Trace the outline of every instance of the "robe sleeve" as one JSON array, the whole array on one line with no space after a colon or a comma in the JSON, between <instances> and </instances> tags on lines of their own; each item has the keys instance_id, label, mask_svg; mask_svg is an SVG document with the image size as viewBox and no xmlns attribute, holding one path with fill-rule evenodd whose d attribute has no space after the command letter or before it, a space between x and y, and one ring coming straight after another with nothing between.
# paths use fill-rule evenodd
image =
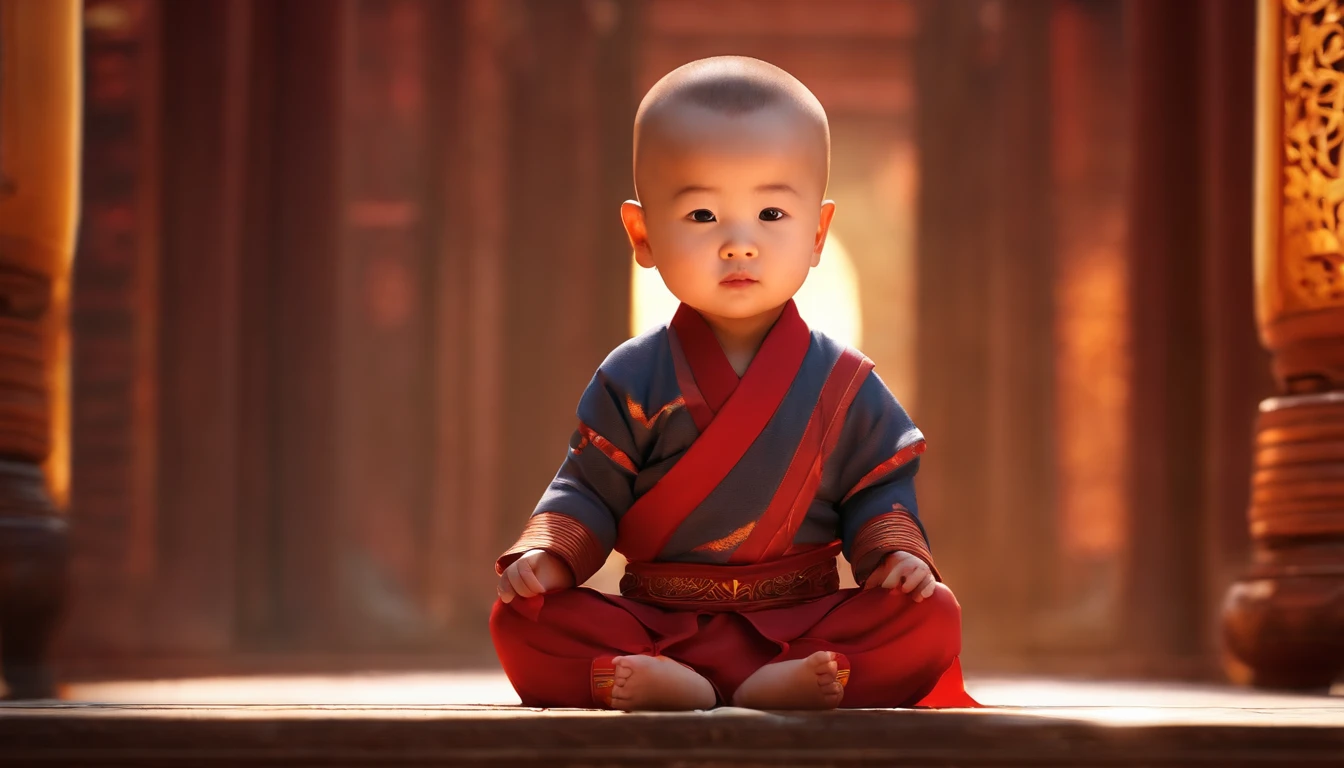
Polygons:
<instances>
[{"instance_id":1,"label":"robe sleeve","mask_svg":"<svg viewBox=\"0 0 1344 768\"><path fill-rule=\"evenodd\" d=\"M625 407L623 390L600 368L582 396L578 409L578 425L571 438L566 456L559 470L540 500L518 541L496 560L496 572L500 573L523 554L532 549L542 549L562 559L573 573L576 585L581 584L601 568L614 545L618 520L633 502L633 482L638 470L636 462L639 456Z\"/></svg>"},{"instance_id":2,"label":"robe sleeve","mask_svg":"<svg viewBox=\"0 0 1344 768\"><path fill-rule=\"evenodd\" d=\"M940 579L918 512L914 481L925 445L924 436L875 372L869 374L847 415L840 443L844 452L839 469L839 501L836 506L839 516L844 552L852 566L856 583L863 584L885 555L895 551L904 551L916 556L928 564L935 578Z\"/></svg>"}]
</instances>

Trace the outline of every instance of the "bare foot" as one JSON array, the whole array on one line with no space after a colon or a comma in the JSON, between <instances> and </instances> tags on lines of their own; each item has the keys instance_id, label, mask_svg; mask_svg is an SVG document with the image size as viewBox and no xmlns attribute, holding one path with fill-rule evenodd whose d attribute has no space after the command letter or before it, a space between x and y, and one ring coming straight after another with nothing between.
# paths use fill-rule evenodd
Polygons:
<instances>
[{"instance_id":1,"label":"bare foot","mask_svg":"<svg viewBox=\"0 0 1344 768\"><path fill-rule=\"evenodd\" d=\"M679 711L714 708L716 699L715 691L707 680L692 670L666 657L636 656L621 656L613 659L614 685L612 692L612 708L626 711L649 710Z\"/></svg>"},{"instance_id":2,"label":"bare foot","mask_svg":"<svg viewBox=\"0 0 1344 768\"><path fill-rule=\"evenodd\" d=\"M839 679L838 665L832 652L819 651L804 659L779 662L763 666L742 683L733 697L733 706L757 709L803 709L821 710L837 708L842 698L844 689Z\"/></svg>"}]
</instances>

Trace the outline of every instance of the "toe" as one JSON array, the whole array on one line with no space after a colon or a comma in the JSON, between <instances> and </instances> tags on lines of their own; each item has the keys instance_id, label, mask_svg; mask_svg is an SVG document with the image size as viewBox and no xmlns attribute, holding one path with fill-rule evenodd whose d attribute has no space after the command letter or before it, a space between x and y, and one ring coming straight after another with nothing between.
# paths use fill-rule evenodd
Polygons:
<instances>
[{"instance_id":1,"label":"toe","mask_svg":"<svg viewBox=\"0 0 1344 768\"><path fill-rule=\"evenodd\" d=\"M831 681L835 679L839 672L839 665L828 652L823 654L816 654L809 658L810 665L818 679L819 683L823 683Z\"/></svg>"},{"instance_id":2,"label":"toe","mask_svg":"<svg viewBox=\"0 0 1344 768\"><path fill-rule=\"evenodd\" d=\"M835 666L833 655L829 652L821 651L808 656L806 662L808 666L820 672Z\"/></svg>"}]
</instances>

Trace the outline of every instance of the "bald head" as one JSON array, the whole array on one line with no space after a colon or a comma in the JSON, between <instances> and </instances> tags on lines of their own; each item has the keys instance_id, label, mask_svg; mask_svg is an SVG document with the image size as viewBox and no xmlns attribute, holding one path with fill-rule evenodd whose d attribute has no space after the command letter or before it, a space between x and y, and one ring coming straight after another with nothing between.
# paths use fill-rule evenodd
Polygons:
<instances>
[{"instance_id":1,"label":"bald head","mask_svg":"<svg viewBox=\"0 0 1344 768\"><path fill-rule=\"evenodd\" d=\"M800 82L786 71L766 62L748 57L724 56L698 60L679 67L659 80L644 97L636 114L634 129L634 171L637 194L641 183L641 168L653 153L699 144L710 149L738 138L755 125L768 124L771 129L756 138L768 142L782 135L794 136L807 145L824 188L829 174L830 138L827 116L819 100Z\"/></svg>"}]
</instances>

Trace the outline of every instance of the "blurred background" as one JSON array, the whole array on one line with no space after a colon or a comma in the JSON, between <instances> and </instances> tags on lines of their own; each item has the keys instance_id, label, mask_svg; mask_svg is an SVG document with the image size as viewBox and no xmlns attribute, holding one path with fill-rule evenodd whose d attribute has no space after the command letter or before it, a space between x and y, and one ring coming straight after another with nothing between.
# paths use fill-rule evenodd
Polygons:
<instances>
[{"instance_id":1,"label":"blurred background","mask_svg":"<svg viewBox=\"0 0 1344 768\"><path fill-rule=\"evenodd\" d=\"M486 617L494 596L493 558L515 538L563 457L580 391L610 348L672 313L656 275L635 273L617 207L632 194L630 132L644 90L673 67L707 55L760 57L791 71L819 96L832 121L835 219L827 255L801 301L806 320L860 345L930 440L919 480L920 505L941 570L963 605L966 671L1183 678L1220 677L1219 609L1248 560L1246 513L1255 403L1274 389L1251 307L1255 2L1237 0L86 0L81 215L71 299L72 356L70 475L53 481L71 528L71 596L56 651L65 678L493 666Z\"/></svg>"}]
</instances>

